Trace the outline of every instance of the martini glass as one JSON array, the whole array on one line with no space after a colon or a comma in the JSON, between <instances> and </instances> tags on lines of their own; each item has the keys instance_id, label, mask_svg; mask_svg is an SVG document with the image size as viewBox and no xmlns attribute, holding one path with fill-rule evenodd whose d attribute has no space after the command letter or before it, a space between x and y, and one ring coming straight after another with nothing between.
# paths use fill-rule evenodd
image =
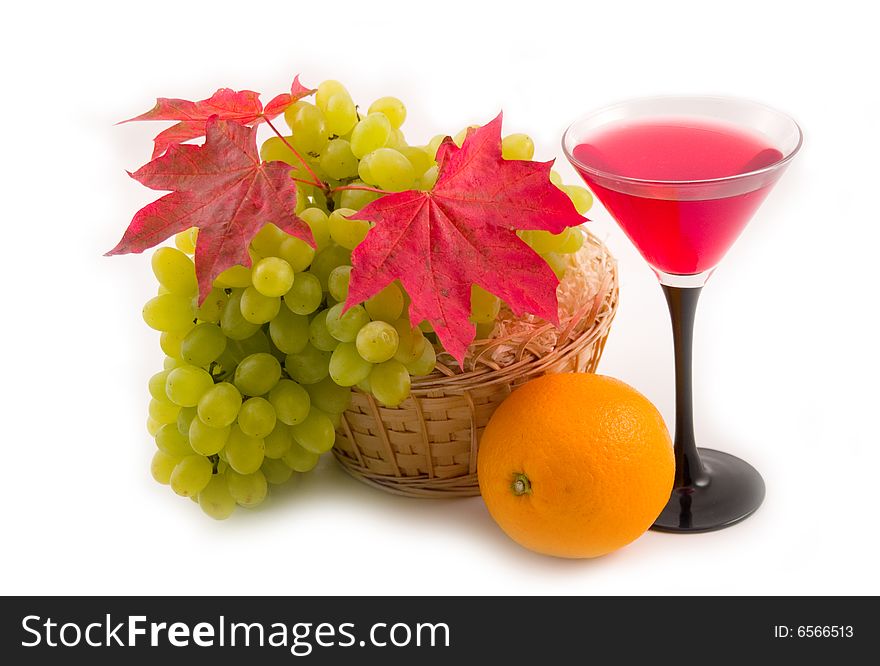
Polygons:
<instances>
[{"instance_id":1,"label":"martini glass","mask_svg":"<svg viewBox=\"0 0 880 666\"><path fill-rule=\"evenodd\" d=\"M590 113L570 125L563 138L563 148L568 159L657 274L668 303L672 323L675 358L676 411L674 448L676 467L673 494L652 529L674 532L706 532L733 525L755 512L764 499L764 481L752 465L725 452L697 447L694 434L692 400L692 339L696 305L705 282L759 207L801 146L803 136L797 124L784 114L754 102L716 97L662 97L631 100Z\"/></svg>"}]
</instances>

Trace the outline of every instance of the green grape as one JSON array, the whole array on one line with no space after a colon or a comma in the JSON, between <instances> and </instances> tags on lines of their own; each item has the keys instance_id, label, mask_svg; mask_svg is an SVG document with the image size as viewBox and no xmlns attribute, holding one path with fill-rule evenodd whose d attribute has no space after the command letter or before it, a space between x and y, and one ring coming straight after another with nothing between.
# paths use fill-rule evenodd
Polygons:
<instances>
[{"instance_id":1,"label":"green grape","mask_svg":"<svg viewBox=\"0 0 880 666\"><path fill-rule=\"evenodd\" d=\"M260 328L259 324L251 323L243 317L241 305L244 291L239 289L235 289L230 296L220 318L220 327L225 336L233 340L243 340L249 338L255 334Z\"/></svg>"},{"instance_id":2,"label":"green grape","mask_svg":"<svg viewBox=\"0 0 880 666\"><path fill-rule=\"evenodd\" d=\"M501 300L492 293L486 291L477 285L472 285L471 292L471 312L470 321L477 324L484 323L489 323L495 321L500 311Z\"/></svg>"},{"instance_id":3,"label":"green grape","mask_svg":"<svg viewBox=\"0 0 880 666\"><path fill-rule=\"evenodd\" d=\"M301 239L296 237L288 237L283 240L278 250L278 256L289 264L295 273L301 272L307 269L314 257L315 251L308 243Z\"/></svg>"},{"instance_id":4,"label":"green grape","mask_svg":"<svg viewBox=\"0 0 880 666\"><path fill-rule=\"evenodd\" d=\"M321 351L309 343L301 353L287 355L284 366L287 372L292 378L301 384L313 384L328 376L331 351Z\"/></svg>"},{"instance_id":5,"label":"green grape","mask_svg":"<svg viewBox=\"0 0 880 666\"><path fill-rule=\"evenodd\" d=\"M168 485L172 474L175 467L180 460L180 458L166 453L158 449L154 454L151 463L150 471L154 479L159 483L164 485Z\"/></svg>"},{"instance_id":6,"label":"green grape","mask_svg":"<svg viewBox=\"0 0 880 666\"><path fill-rule=\"evenodd\" d=\"M211 479L213 472L212 463L202 456L196 455L189 455L182 458L174 468L169 480L172 489L176 494L186 497L195 496L205 488Z\"/></svg>"},{"instance_id":7,"label":"green grape","mask_svg":"<svg viewBox=\"0 0 880 666\"><path fill-rule=\"evenodd\" d=\"M368 376L373 367L372 363L363 359L358 352L354 342L342 342L333 352L330 360L329 371L332 381L341 386L346 387L353 386Z\"/></svg>"},{"instance_id":8,"label":"green grape","mask_svg":"<svg viewBox=\"0 0 880 666\"><path fill-rule=\"evenodd\" d=\"M432 160L436 159L436 155L438 150L440 146L447 137L447 135L443 134L438 134L433 137L426 146L426 153L430 156Z\"/></svg>"},{"instance_id":9,"label":"green grape","mask_svg":"<svg viewBox=\"0 0 880 666\"><path fill-rule=\"evenodd\" d=\"M352 250L364 240L371 227L370 223L364 220L352 219L349 217L358 213L351 209L340 208L330 214L328 221L328 225L332 239L339 245L347 249Z\"/></svg>"},{"instance_id":10,"label":"green grape","mask_svg":"<svg viewBox=\"0 0 880 666\"><path fill-rule=\"evenodd\" d=\"M374 367L370 376L370 386L374 397L386 406L393 407L403 402L410 395L411 382L410 375L405 365L396 360L389 360Z\"/></svg>"},{"instance_id":11,"label":"green grape","mask_svg":"<svg viewBox=\"0 0 880 666\"><path fill-rule=\"evenodd\" d=\"M166 378L166 392L170 401L182 407L191 407L196 406L203 395L214 386L213 378L206 370L190 365L185 365L172 370Z\"/></svg>"},{"instance_id":12,"label":"green grape","mask_svg":"<svg viewBox=\"0 0 880 666\"><path fill-rule=\"evenodd\" d=\"M242 340L230 340L227 344L227 351L231 354L233 362L232 365L236 365L247 356L257 353L268 353L272 350L269 340L260 328L253 335Z\"/></svg>"},{"instance_id":13,"label":"green grape","mask_svg":"<svg viewBox=\"0 0 880 666\"><path fill-rule=\"evenodd\" d=\"M416 180L416 173L412 165L405 156L393 148L383 147L375 150L370 154L369 163L369 174L373 182L381 189L396 192L403 191L414 187Z\"/></svg>"},{"instance_id":14,"label":"green grape","mask_svg":"<svg viewBox=\"0 0 880 666\"><path fill-rule=\"evenodd\" d=\"M373 192L367 190L347 189L339 192L339 199L338 203L340 208L348 208L354 210L359 210L367 205L381 196L379 193ZM353 180L350 185L356 187L360 186L362 187L367 184L361 180Z\"/></svg>"},{"instance_id":15,"label":"green grape","mask_svg":"<svg viewBox=\"0 0 880 666\"><path fill-rule=\"evenodd\" d=\"M412 327L407 318L401 318L392 323L398 334L399 340L398 349L393 358L402 364L411 363L419 359L427 343L421 330L419 327Z\"/></svg>"},{"instance_id":16,"label":"green grape","mask_svg":"<svg viewBox=\"0 0 880 666\"><path fill-rule=\"evenodd\" d=\"M323 110L328 131L333 135L342 136L348 134L354 127L358 120L358 117L355 105L351 98L348 94L336 94L331 96Z\"/></svg>"},{"instance_id":17,"label":"green grape","mask_svg":"<svg viewBox=\"0 0 880 666\"><path fill-rule=\"evenodd\" d=\"M551 170L550 173L549 178L551 182L558 187L562 187L563 183L561 175L555 170Z\"/></svg>"},{"instance_id":18,"label":"green grape","mask_svg":"<svg viewBox=\"0 0 880 666\"><path fill-rule=\"evenodd\" d=\"M337 267L343 265L351 265L351 254L349 250L339 245L333 244L328 247L317 254L312 264L309 272L319 279L322 290L327 292L328 288L328 279L331 272Z\"/></svg>"},{"instance_id":19,"label":"green grape","mask_svg":"<svg viewBox=\"0 0 880 666\"><path fill-rule=\"evenodd\" d=\"M304 448L294 441L282 457L282 461L293 470L297 472L304 473L313 469L317 464L319 460L319 455Z\"/></svg>"},{"instance_id":20,"label":"green grape","mask_svg":"<svg viewBox=\"0 0 880 666\"><path fill-rule=\"evenodd\" d=\"M309 339L312 346L322 351L332 351L340 342L330 334L326 323L329 310L323 310L316 315L312 319L309 326Z\"/></svg>"},{"instance_id":21,"label":"green grape","mask_svg":"<svg viewBox=\"0 0 880 666\"><path fill-rule=\"evenodd\" d=\"M469 130L473 130L478 129L479 126L475 125L471 125L466 127L461 130L453 137L453 141L459 148L462 146L468 135Z\"/></svg>"},{"instance_id":22,"label":"green grape","mask_svg":"<svg viewBox=\"0 0 880 666\"><path fill-rule=\"evenodd\" d=\"M317 407L313 406L312 411L313 413L322 415L329 419L335 430L341 426L342 422L342 413L328 412ZM349 387L348 392L352 391Z\"/></svg>"},{"instance_id":23,"label":"green grape","mask_svg":"<svg viewBox=\"0 0 880 666\"><path fill-rule=\"evenodd\" d=\"M249 247L262 257L275 256L281 243L288 235L273 223L267 223L262 226L252 239ZM252 273L254 269L252 266Z\"/></svg>"},{"instance_id":24,"label":"green grape","mask_svg":"<svg viewBox=\"0 0 880 666\"><path fill-rule=\"evenodd\" d=\"M556 253L548 253L541 256L551 268L556 276L560 280L564 277L568 264L568 260L567 255Z\"/></svg>"},{"instance_id":25,"label":"green grape","mask_svg":"<svg viewBox=\"0 0 880 666\"><path fill-rule=\"evenodd\" d=\"M496 322L493 322L477 324L476 327L476 339L480 340L484 340L492 338Z\"/></svg>"},{"instance_id":26,"label":"green grape","mask_svg":"<svg viewBox=\"0 0 880 666\"><path fill-rule=\"evenodd\" d=\"M202 397L198 405L198 417L208 426L219 428L231 425L237 417L242 401L241 395L236 387L227 381L216 384Z\"/></svg>"},{"instance_id":27,"label":"green grape","mask_svg":"<svg viewBox=\"0 0 880 666\"><path fill-rule=\"evenodd\" d=\"M408 372L413 376L425 376L432 373L436 366L436 352L432 344L426 344L421 355L417 360L405 365Z\"/></svg>"},{"instance_id":28,"label":"green grape","mask_svg":"<svg viewBox=\"0 0 880 666\"><path fill-rule=\"evenodd\" d=\"M379 320L387 322L393 322L400 318L404 309L405 301L403 293L396 283L392 282L365 302L364 306L367 312L373 320Z\"/></svg>"},{"instance_id":29,"label":"green grape","mask_svg":"<svg viewBox=\"0 0 880 666\"><path fill-rule=\"evenodd\" d=\"M309 342L309 322L307 316L294 314L287 308L282 308L274 319L269 323L269 333L272 341L277 348L286 355L301 352Z\"/></svg>"},{"instance_id":30,"label":"green grape","mask_svg":"<svg viewBox=\"0 0 880 666\"><path fill-rule=\"evenodd\" d=\"M337 94L343 94L350 97L349 92L342 83L336 80L324 80L317 88L315 96L315 105L322 111L326 111L330 99Z\"/></svg>"},{"instance_id":31,"label":"green grape","mask_svg":"<svg viewBox=\"0 0 880 666\"><path fill-rule=\"evenodd\" d=\"M328 142L328 133L322 112L315 106L307 102L300 100L289 106L285 111L285 118L292 131L291 142L294 148L302 154L311 153L317 154L322 152Z\"/></svg>"},{"instance_id":32,"label":"green grape","mask_svg":"<svg viewBox=\"0 0 880 666\"><path fill-rule=\"evenodd\" d=\"M261 466L261 470L269 484L280 485L286 482L291 478L293 471L280 459L265 458Z\"/></svg>"},{"instance_id":33,"label":"green grape","mask_svg":"<svg viewBox=\"0 0 880 666\"><path fill-rule=\"evenodd\" d=\"M293 145L293 136L287 136L283 138L276 136L272 136L265 140L260 148L260 157L263 162L280 161L292 166L297 166L300 162L291 149L287 144Z\"/></svg>"},{"instance_id":34,"label":"green grape","mask_svg":"<svg viewBox=\"0 0 880 666\"><path fill-rule=\"evenodd\" d=\"M270 339L270 348L269 353L278 360L279 364L283 366L283 364L286 358L287 354L279 349L277 347Z\"/></svg>"},{"instance_id":35,"label":"green grape","mask_svg":"<svg viewBox=\"0 0 880 666\"><path fill-rule=\"evenodd\" d=\"M369 153L384 146L390 138L392 127L388 117L383 113L371 113L357 123L352 131L350 142L352 151L360 160Z\"/></svg>"},{"instance_id":36,"label":"green grape","mask_svg":"<svg viewBox=\"0 0 880 666\"><path fill-rule=\"evenodd\" d=\"M398 151L408 146L404 133L399 129L392 129L388 142L386 143L386 147L394 149Z\"/></svg>"},{"instance_id":37,"label":"green grape","mask_svg":"<svg viewBox=\"0 0 880 666\"><path fill-rule=\"evenodd\" d=\"M191 306L191 299L185 296L171 293L166 293L153 298L144 305L142 313L145 323L151 328L161 331L187 331L193 327L194 312Z\"/></svg>"},{"instance_id":38,"label":"green grape","mask_svg":"<svg viewBox=\"0 0 880 666\"><path fill-rule=\"evenodd\" d=\"M328 277L328 289L331 296L338 302L345 302L348 292L352 267L350 266L339 266L332 271Z\"/></svg>"},{"instance_id":39,"label":"green grape","mask_svg":"<svg viewBox=\"0 0 880 666\"><path fill-rule=\"evenodd\" d=\"M252 437L263 438L272 432L276 424L276 413L274 407L266 399L259 397L247 399L242 405L238 417L238 425L244 433Z\"/></svg>"},{"instance_id":40,"label":"green grape","mask_svg":"<svg viewBox=\"0 0 880 666\"><path fill-rule=\"evenodd\" d=\"M203 303L198 304L198 297L194 297L195 317L202 322L217 323L219 322L228 299L226 293L221 289L215 287L211 290Z\"/></svg>"},{"instance_id":41,"label":"green grape","mask_svg":"<svg viewBox=\"0 0 880 666\"><path fill-rule=\"evenodd\" d=\"M583 215L592 207L593 201L593 195L585 188L577 186L566 185L562 185L561 188L569 197L577 210L578 214Z\"/></svg>"},{"instance_id":42,"label":"green grape","mask_svg":"<svg viewBox=\"0 0 880 666\"><path fill-rule=\"evenodd\" d=\"M189 433L191 422L197 417L197 407L186 407L181 409L176 420L176 426L180 434L189 437Z\"/></svg>"},{"instance_id":43,"label":"green grape","mask_svg":"<svg viewBox=\"0 0 880 666\"><path fill-rule=\"evenodd\" d=\"M212 427L204 423L200 418L195 417L190 424L188 435L189 439L189 446L197 453L201 455L208 456L215 455L223 449L227 442L231 430L230 426L218 427Z\"/></svg>"},{"instance_id":44,"label":"green grape","mask_svg":"<svg viewBox=\"0 0 880 666\"><path fill-rule=\"evenodd\" d=\"M328 246L330 242L330 236L327 224L328 217L326 212L317 207L310 207L305 209L298 214L301 219L308 224L319 252Z\"/></svg>"},{"instance_id":45,"label":"green grape","mask_svg":"<svg viewBox=\"0 0 880 666\"><path fill-rule=\"evenodd\" d=\"M161 247L152 254L151 264L153 272L160 284L170 292L184 296L190 296L196 293L198 289L193 260L183 252L175 248L167 247Z\"/></svg>"},{"instance_id":46,"label":"green grape","mask_svg":"<svg viewBox=\"0 0 880 666\"><path fill-rule=\"evenodd\" d=\"M198 229L196 226L175 235L174 241L177 248L186 254L190 255L194 255L198 234Z\"/></svg>"},{"instance_id":47,"label":"green grape","mask_svg":"<svg viewBox=\"0 0 880 666\"><path fill-rule=\"evenodd\" d=\"M151 397L157 400L164 401L168 400L167 395L165 392L165 383L170 370L164 370L155 374L149 379L148 386Z\"/></svg>"},{"instance_id":48,"label":"green grape","mask_svg":"<svg viewBox=\"0 0 880 666\"><path fill-rule=\"evenodd\" d=\"M146 427L149 434L154 437L163 424L148 416L146 423Z\"/></svg>"},{"instance_id":49,"label":"green grape","mask_svg":"<svg viewBox=\"0 0 880 666\"><path fill-rule=\"evenodd\" d=\"M283 379L269 392L268 401L276 413L278 421L288 425L293 425L301 422L308 416L311 400L309 394L301 385L294 381Z\"/></svg>"},{"instance_id":50,"label":"green grape","mask_svg":"<svg viewBox=\"0 0 880 666\"><path fill-rule=\"evenodd\" d=\"M188 363L194 366L208 366L211 362L216 361L225 350L227 345L227 339L217 324L207 323L201 323L187 333L182 342L181 347L182 358Z\"/></svg>"},{"instance_id":51,"label":"green grape","mask_svg":"<svg viewBox=\"0 0 880 666\"><path fill-rule=\"evenodd\" d=\"M418 189L426 191L432 190L437 180L439 173L439 167L435 165L427 169L418 182Z\"/></svg>"},{"instance_id":52,"label":"green grape","mask_svg":"<svg viewBox=\"0 0 880 666\"><path fill-rule=\"evenodd\" d=\"M264 458L264 443L262 438L254 437L247 434L237 425L233 425L231 429L224 449L227 461L232 469L240 474L250 474L258 471Z\"/></svg>"},{"instance_id":53,"label":"green grape","mask_svg":"<svg viewBox=\"0 0 880 666\"><path fill-rule=\"evenodd\" d=\"M242 475L236 472L232 469L228 469L225 473L228 491L235 500L238 505L248 508L254 507L263 502L267 494L267 485L265 477L259 470L251 474Z\"/></svg>"},{"instance_id":54,"label":"green grape","mask_svg":"<svg viewBox=\"0 0 880 666\"><path fill-rule=\"evenodd\" d=\"M565 239L557 251L562 254L571 254L576 252L582 248L585 239L584 234L580 228L576 227L571 227L566 229Z\"/></svg>"},{"instance_id":55,"label":"green grape","mask_svg":"<svg viewBox=\"0 0 880 666\"><path fill-rule=\"evenodd\" d=\"M215 474L205 487L198 495L198 503L205 514L217 520L223 520L229 517L235 510L236 502L229 490L227 480L224 474Z\"/></svg>"},{"instance_id":56,"label":"green grape","mask_svg":"<svg viewBox=\"0 0 880 666\"><path fill-rule=\"evenodd\" d=\"M358 160L351 151L351 144L344 139L333 139L327 146L321 158L321 168L325 170L328 176L337 180L342 180L346 178L352 178L357 175L358 169Z\"/></svg>"},{"instance_id":57,"label":"green grape","mask_svg":"<svg viewBox=\"0 0 880 666\"><path fill-rule=\"evenodd\" d=\"M358 165L358 173L359 179L369 185L374 186L378 184L374 177L371 170L370 165L373 153L371 152L364 156L360 161Z\"/></svg>"},{"instance_id":58,"label":"green grape","mask_svg":"<svg viewBox=\"0 0 880 666\"><path fill-rule=\"evenodd\" d=\"M430 322L426 320L424 320L419 323L420 330L424 333L435 332Z\"/></svg>"},{"instance_id":59,"label":"green grape","mask_svg":"<svg viewBox=\"0 0 880 666\"><path fill-rule=\"evenodd\" d=\"M338 303L327 310L325 322L326 329L332 337L341 342L353 342L356 338L358 333L371 319L362 305L356 305L343 312L345 303ZM319 348L323 348L312 341Z\"/></svg>"},{"instance_id":60,"label":"green grape","mask_svg":"<svg viewBox=\"0 0 880 666\"><path fill-rule=\"evenodd\" d=\"M351 389L347 387L337 384L331 377L327 377L319 382L305 387L309 394L312 408L317 408L325 412L337 414L346 410L350 404L351 396Z\"/></svg>"},{"instance_id":61,"label":"green grape","mask_svg":"<svg viewBox=\"0 0 880 666\"><path fill-rule=\"evenodd\" d=\"M291 427L291 432L296 443L306 450L316 454L321 454L330 450L335 442L335 430L331 421L327 416L310 410L309 415L301 422Z\"/></svg>"},{"instance_id":62,"label":"green grape","mask_svg":"<svg viewBox=\"0 0 880 666\"><path fill-rule=\"evenodd\" d=\"M507 136L502 139L502 155L505 160L532 160L535 149L534 142L528 135L520 133L516 133Z\"/></svg>"},{"instance_id":63,"label":"green grape","mask_svg":"<svg viewBox=\"0 0 880 666\"><path fill-rule=\"evenodd\" d=\"M397 149L411 164L415 177L419 178L424 175L426 171L434 165L432 157L422 148L414 146L404 146Z\"/></svg>"},{"instance_id":64,"label":"green grape","mask_svg":"<svg viewBox=\"0 0 880 666\"><path fill-rule=\"evenodd\" d=\"M281 367L277 359L269 353L262 352L248 355L240 362L235 371L233 381L237 389L243 394L249 396L261 396L270 391L278 382L281 376Z\"/></svg>"},{"instance_id":65,"label":"green grape","mask_svg":"<svg viewBox=\"0 0 880 666\"><path fill-rule=\"evenodd\" d=\"M160 347L166 355L175 358L181 358L181 344L184 337L187 333L180 331L167 331L160 334Z\"/></svg>"},{"instance_id":66,"label":"green grape","mask_svg":"<svg viewBox=\"0 0 880 666\"><path fill-rule=\"evenodd\" d=\"M186 364L182 359L166 356L163 362L163 369L167 370L171 370Z\"/></svg>"},{"instance_id":67,"label":"green grape","mask_svg":"<svg viewBox=\"0 0 880 666\"><path fill-rule=\"evenodd\" d=\"M218 287L229 288L242 289L252 285L251 274L251 269L245 266L239 265L235 265L220 273L215 282Z\"/></svg>"},{"instance_id":68,"label":"green grape","mask_svg":"<svg viewBox=\"0 0 880 666\"><path fill-rule=\"evenodd\" d=\"M269 322L278 314L282 302L278 296L266 296L262 294L253 286L244 289L240 301L240 309L243 318L252 324L260 325Z\"/></svg>"},{"instance_id":69,"label":"green grape","mask_svg":"<svg viewBox=\"0 0 880 666\"><path fill-rule=\"evenodd\" d=\"M394 129L401 127L406 117L406 108L402 101L395 97L387 96L375 100L370 106L368 110L368 114L381 113L387 117L391 125Z\"/></svg>"},{"instance_id":70,"label":"green grape","mask_svg":"<svg viewBox=\"0 0 880 666\"><path fill-rule=\"evenodd\" d=\"M397 351L399 342L399 337L396 329L390 324L384 321L372 321L361 328L356 337L356 348L359 355L366 361L370 363L380 363L391 359Z\"/></svg>"},{"instance_id":71,"label":"green grape","mask_svg":"<svg viewBox=\"0 0 880 666\"><path fill-rule=\"evenodd\" d=\"M275 427L264 439L265 451L265 457L270 458L277 459L282 457L286 453L290 446L292 438L288 425L277 419Z\"/></svg>"},{"instance_id":72,"label":"green grape","mask_svg":"<svg viewBox=\"0 0 880 666\"><path fill-rule=\"evenodd\" d=\"M319 278L309 272L298 274L291 289L283 298L285 304L292 313L300 315L308 315L315 311L323 301L323 290Z\"/></svg>"},{"instance_id":73,"label":"green grape","mask_svg":"<svg viewBox=\"0 0 880 666\"><path fill-rule=\"evenodd\" d=\"M167 400L160 400L154 398L150 400L148 414L154 420L162 424L170 424L175 423L180 410L180 406L174 404Z\"/></svg>"},{"instance_id":74,"label":"green grape","mask_svg":"<svg viewBox=\"0 0 880 666\"><path fill-rule=\"evenodd\" d=\"M162 426L158 431L155 437L156 446L160 450L171 456L181 458L187 455L191 455L193 451L187 438L178 431L176 423L172 424L169 423Z\"/></svg>"},{"instance_id":75,"label":"green grape","mask_svg":"<svg viewBox=\"0 0 880 666\"><path fill-rule=\"evenodd\" d=\"M356 384L356 387L365 393L371 393L369 377L368 377L361 381Z\"/></svg>"},{"instance_id":76,"label":"green grape","mask_svg":"<svg viewBox=\"0 0 880 666\"><path fill-rule=\"evenodd\" d=\"M294 270L288 262L275 256L269 256L259 261L253 268L252 272L253 286L259 293L266 297L279 297L284 295L294 283Z\"/></svg>"},{"instance_id":77,"label":"green grape","mask_svg":"<svg viewBox=\"0 0 880 666\"><path fill-rule=\"evenodd\" d=\"M543 254L550 252L557 252L566 239L563 238L564 232L561 234L553 234L545 230L525 230L518 232L519 237L538 253Z\"/></svg>"}]
</instances>

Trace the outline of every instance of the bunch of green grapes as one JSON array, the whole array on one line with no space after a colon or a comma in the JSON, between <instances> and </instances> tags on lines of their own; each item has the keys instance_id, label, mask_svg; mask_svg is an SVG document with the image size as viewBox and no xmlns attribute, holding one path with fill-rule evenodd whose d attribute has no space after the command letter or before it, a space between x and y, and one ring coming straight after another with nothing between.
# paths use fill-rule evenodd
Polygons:
<instances>
[{"instance_id":1,"label":"bunch of green grapes","mask_svg":"<svg viewBox=\"0 0 880 666\"><path fill-rule=\"evenodd\" d=\"M152 257L152 267L159 284L159 294L144 306L143 317L149 326L161 332L160 345L166 356L163 370L151 377L148 429L158 446L152 461L152 476L180 495L196 500L208 516L224 519L238 506L253 507L265 500L269 485L285 483L316 466L321 455L331 450L354 387L371 395L384 406L396 407L409 397L412 377L432 374L439 345L427 322L413 328L408 317L408 295L395 281L365 302L344 310L351 271L351 252L368 235L370 223L357 219L357 211L381 194L357 189L331 191L341 185L367 185L388 191L432 188L437 178L436 152L445 135L437 135L425 146L409 146L400 128L407 116L404 104L394 97L379 98L362 114L345 88L336 81L324 81L317 90L314 104L298 100L284 112L291 135L270 138L260 147L263 160L285 160L297 180L322 179L327 189L299 183L299 216L310 226L317 248L267 223L249 244L252 267L234 266L218 276L207 299L199 306L193 259L199 231L193 228L175 236L175 247L160 247ZM519 233L560 276L565 266L564 255L578 250L584 239L579 228L554 235L539 230ZM472 318L482 338L490 335L502 303L497 297L475 285L472 289ZM534 150L533 140L521 133L504 137L501 148L506 159L531 160ZM589 208L592 198L584 188L564 186L555 173L552 180L568 194L581 214ZM454 137L459 146L466 136L467 128ZM307 170L287 144L308 162Z\"/></svg>"},{"instance_id":2,"label":"bunch of green grapes","mask_svg":"<svg viewBox=\"0 0 880 666\"><path fill-rule=\"evenodd\" d=\"M297 474L314 469L321 455L333 447L340 413L347 407L351 392L327 379L327 359L317 356L303 363L303 372L313 373L309 382L294 381L285 368L288 356L303 353L309 345L309 318L292 310L317 310L325 296L317 278L303 270L311 264L314 251L304 242L270 227L252 242L255 253L269 238L277 240L273 253L259 259L250 269L239 265L219 275L207 299L199 307L193 261L186 253L194 251L195 230L177 236L177 248L161 247L152 257L153 270L160 283L159 294L144 305L143 316L148 325L161 332L160 344L166 355L164 369L149 380L150 401L147 427L158 445L152 461L152 475L180 495L195 498L208 515L220 519L228 517L236 506L253 507L265 500L269 484L284 484Z\"/></svg>"}]
</instances>

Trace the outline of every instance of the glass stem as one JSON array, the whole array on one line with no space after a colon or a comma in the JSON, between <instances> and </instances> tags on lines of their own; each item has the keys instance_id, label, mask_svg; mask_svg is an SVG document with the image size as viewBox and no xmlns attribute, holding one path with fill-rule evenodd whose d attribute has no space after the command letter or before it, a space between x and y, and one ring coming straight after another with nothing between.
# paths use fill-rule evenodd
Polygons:
<instances>
[{"instance_id":1,"label":"glass stem","mask_svg":"<svg viewBox=\"0 0 880 666\"><path fill-rule=\"evenodd\" d=\"M692 361L693 329L697 304L702 287L676 287L663 284L662 287L667 300L671 318L673 335L675 364L676 406L674 449L676 467L674 489L706 485L708 477L702 465L695 441L693 417Z\"/></svg>"}]
</instances>

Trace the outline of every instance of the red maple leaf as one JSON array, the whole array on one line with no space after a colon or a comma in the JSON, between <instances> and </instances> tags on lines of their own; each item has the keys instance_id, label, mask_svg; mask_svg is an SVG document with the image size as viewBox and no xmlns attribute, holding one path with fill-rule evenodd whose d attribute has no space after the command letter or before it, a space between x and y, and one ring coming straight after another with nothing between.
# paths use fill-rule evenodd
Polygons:
<instances>
[{"instance_id":1,"label":"red maple leaf","mask_svg":"<svg viewBox=\"0 0 880 666\"><path fill-rule=\"evenodd\" d=\"M432 191L408 191L385 195L361 209L356 217L375 223L364 241L352 252L353 269L346 306L362 302L398 278L411 298L409 317L413 325L428 319L446 350L461 363L475 335L475 326L469 322L471 287L474 283L505 300L517 315L527 312L558 324L557 279L546 262L515 234L517 229L557 232L584 222L565 193L549 182L552 161L546 163L502 159L501 145L501 113L495 120L469 134L460 150L448 137L438 151L439 176Z\"/></svg>"},{"instance_id":2,"label":"red maple leaf","mask_svg":"<svg viewBox=\"0 0 880 666\"><path fill-rule=\"evenodd\" d=\"M155 106L150 111L122 122L150 120L175 120L179 122L158 134L154 140L153 159L164 153L169 147L186 141L204 136L207 119L216 116L224 120L232 120L245 125L258 124L265 120L270 120L280 114L292 103L314 92L301 84L297 75L291 86L291 92L278 95L269 102L264 108L259 99L259 93L249 90L237 91L227 88L218 89L210 98L194 102L186 100L170 98L158 98Z\"/></svg>"},{"instance_id":3,"label":"red maple leaf","mask_svg":"<svg viewBox=\"0 0 880 666\"><path fill-rule=\"evenodd\" d=\"M107 254L139 253L190 227L199 227L199 233L195 256L195 264L201 303L209 292L214 279L224 270L236 264L251 265L248 247L253 236L268 222L315 246L310 229L296 214L296 184L289 176L290 166L282 162L260 162L256 142L256 128L213 117L206 121L206 140L203 146L187 144L171 145L166 153L130 175L151 189L173 191L137 212L119 244Z\"/></svg>"}]
</instances>

